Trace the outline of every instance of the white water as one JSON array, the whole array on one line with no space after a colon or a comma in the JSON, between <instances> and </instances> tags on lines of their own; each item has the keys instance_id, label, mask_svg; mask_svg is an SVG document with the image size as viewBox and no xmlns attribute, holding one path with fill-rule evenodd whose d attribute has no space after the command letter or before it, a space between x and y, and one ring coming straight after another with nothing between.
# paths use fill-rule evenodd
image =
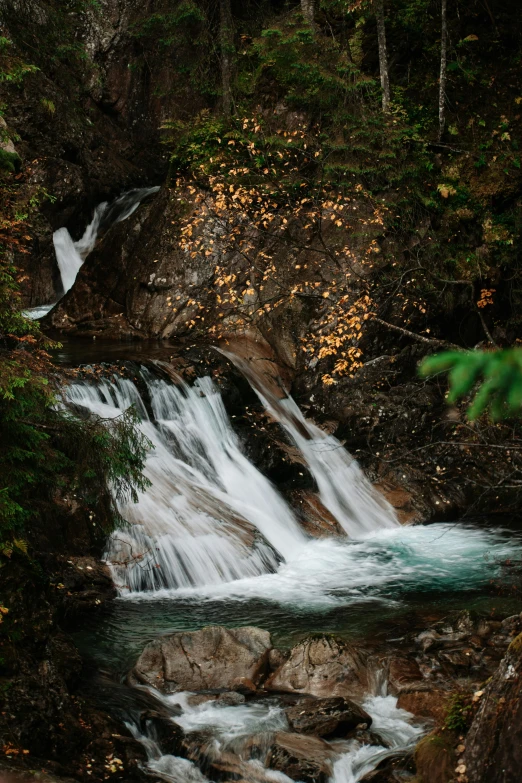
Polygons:
<instances>
[{"instance_id":1,"label":"white water","mask_svg":"<svg viewBox=\"0 0 522 783\"><path fill-rule=\"evenodd\" d=\"M142 688L150 691L172 715L172 721L182 727L185 733L211 731L212 739L205 752L215 757L231 752L242 769L246 780L250 771L253 781L290 781L286 775L266 769L267 757L274 733L290 731L284 710L274 699L269 699L228 706L212 701L192 706L190 702L191 693L182 693L166 696L151 688ZM413 747L424 731L424 726L412 724L413 715L397 707L397 700L394 696L378 695L368 697L362 705L372 718L371 732L383 741L381 745L367 745L355 739L334 742L330 745L332 761L330 783L356 783L385 759L405 752ZM168 772L176 783L180 773L188 775L186 780L198 783L206 779L188 761L168 755L162 756L158 745L152 737L141 735L135 725L129 724L130 728L147 750L150 770ZM257 761L252 759L249 739L255 736ZM181 716L177 714L179 706L182 710Z\"/></svg>"},{"instance_id":2,"label":"white water","mask_svg":"<svg viewBox=\"0 0 522 783\"><path fill-rule=\"evenodd\" d=\"M80 240L74 242L66 228L60 228L54 233L53 238L57 261L61 276L64 293L68 292L74 283L78 273L85 260L94 248L101 227L107 228L110 224L125 220L136 210L143 199L159 190L159 187L133 189L123 194L110 204L106 202L102 202L95 208L92 220Z\"/></svg>"},{"instance_id":3,"label":"white water","mask_svg":"<svg viewBox=\"0 0 522 783\"><path fill-rule=\"evenodd\" d=\"M133 189L123 194L112 202L103 202L96 206L92 219L81 238L75 242L66 227L62 227L53 233L53 242L64 294L71 289L84 262L95 247L100 230L105 231L111 224L125 220L134 212L145 198L159 191L159 187ZM43 317L51 310L55 303L30 308L23 312L25 316L33 320L37 320Z\"/></svg>"},{"instance_id":4,"label":"white water","mask_svg":"<svg viewBox=\"0 0 522 783\"><path fill-rule=\"evenodd\" d=\"M130 525L111 537L106 555L121 596L129 600L156 600L162 597L215 601L261 599L301 609L349 605L364 602L393 602L413 591L473 590L500 572L502 562L511 557L519 545L499 531L474 529L450 524L403 528L397 526L360 471L341 445L306 421L291 399L277 402L271 410L292 435L314 474L324 503L336 511L351 535L362 530L362 538L307 540L290 509L269 482L243 455L237 437L231 427L219 392L209 378L200 379L191 388L181 381L174 386L142 369L139 387L147 389L143 400L135 383L123 379L98 384L75 383L66 390L69 401L103 417L116 417L133 404L141 418L141 428L155 446L147 458L145 473L153 485L139 497L139 503L120 508ZM289 730L284 710L275 699L256 700L232 706L213 701L193 705L187 693L165 696L151 689L185 733L210 733L204 752L213 759L232 754L241 778L252 783L291 783L283 773L265 768L274 732ZM330 783L357 783L387 758L410 751L425 729L412 723L412 715L397 708L396 698L382 694L368 697L363 705L373 720L371 731L383 744L367 745L355 739L332 741ZM162 753L152 727L141 734L138 721L129 727L146 748L150 773L172 783L209 783L206 777L191 761ZM315 446L335 443L335 449L315 451ZM250 758L253 735L258 759Z\"/></svg>"},{"instance_id":5,"label":"white water","mask_svg":"<svg viewBox=\"0 0 522 783\"><path fill-rule=\"evenodd\" d=\"M335 437L328 435L314 424L306 419L293 399L288 394L284 397L274 395L262 375L254 372L249 362L228 351L222 351L246 376L269 413L282 425L294 442L316 482L322 503L332 513L350 538L358 539L374 532L399 526L394 509L372 485L355 460Z\"/></svg>"},{"instance_id":6,"label":"white water","mask_svg":"<svg viewBox=\"0 0 522 783\"><path fill-rule=\"evenodd\" d=\"M385 526L359 539L308 539L299 526L292 511L272 485L243 454L218 391L209 378L199 379L192 388L180 381L178 386L160 380L144 369L140 380L147 390L152 418L150 418L135 384L129 380L103 381L97 386L77 382L67 389L67 399L105 418L116 417L133 404L141 417L141 428L153 444L144 471L153 486L139 496L139 502L120 509L129 525L112 536L106 554L121 595L136 600L193 596L201 600L244 600L260 598L283 604L304 607L358 604L362 602L393 601L409 592L472 590L499 575L502 562L511 557L519 544L495 530L470 529L458 523L408 527ZM353 461L343 459L343 448L338 444L330 486L342 488L342 495L359 499L360 469L353 471ZM365 513L370 505L364 492L360 501Z\"/></svg>"},{"instance_id":7,"label":"white water","mask_svg":"<svg viewBox=\"0 0 522 783\"><path fill-rule=\"evenodd\" d=\"M388 747L382 746L375 746L354 742L353 747L350 751L341 755L334 763L330 783L357 783L368 773L376 768L379 763L388 757L403 753L413 747L424 732L424 727L412 725L411 721L413 716L404 710L397 708L397 699L392 696L374 696L367 699L363 704L364 708L372 718L371 731L382 739Z\"/></svg>"},{"instance_id":8,"label":"white water","mask_svg":"<svg viewBox=\"0 0 522 783\"><path fill-rule=\"evenodd\" d=\"M86 384L72 384L67 391L67 399L105 418L115 417L134 403L142 419L141 427L154 446L146 461L145 475L152 483L151 489L140 495L139 502L122 508L121 513L130 526L113 534L105 557L112 567L115 583L123 591L151 591L226 583L276 570L279 560L291 557L305 544L306 538L289 508L272 485L241 452L238 440L230 425L220 394L209 378L199 379L192 388L181 382L178 387L157 379L144 370L141 377L148 390L154 421L150 420L136 387L131 381L118 379L113 385L103 381L98 387Z\"/></svg>"}]
</instances>

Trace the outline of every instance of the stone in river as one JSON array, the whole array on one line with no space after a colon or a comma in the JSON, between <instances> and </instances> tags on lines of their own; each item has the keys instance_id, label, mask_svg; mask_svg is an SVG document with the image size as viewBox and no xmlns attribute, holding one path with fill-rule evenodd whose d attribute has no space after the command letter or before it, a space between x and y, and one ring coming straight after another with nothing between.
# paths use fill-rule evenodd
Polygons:
<instances>
[{"instance_id":1,"label":"stone in river","mask_svg":"<svg viewBox=\"0 0 522 783\"><path fill-rule=\"evenodd\" d=\"M275 736L267 758L267 765L270 769L282 772L293 780L305 783L327 783L332 773L332 761L335 754L331 747L324 741L316 737L306 736L284 732L279 732Z\"/></svg>"},{"instance_id":2,"label":"stone in river","mask_svg":"<svg viewBox=\"0 0 522 783\"><path fill-rule=\"evenodd\" d=\"M291 729L296 732L330 738L337 737L344 737L362 723L367 728L371 725L372 719L364 710L355 703L340 697L332 698L309 698L302 700L285 711Z\"/></svg>"},{"instance_id":3,"label":"stone in river","mask_svg":"<svg viewBox=\"0 0 522 783\"><path fill-rule=\"evenodd\" d=\"M308 694L320 697L340 696L346 699L362 700L368 689L368 680L365 662L365 653L343 641L326 636L304 640L292 649L288 658L267 680L264 686L267 690Z\"/></svg>"},{"instance_id":4,"label":"stone in river","mask_svg":"<svg viewBox=\"0 0 522 783\"><path fill-rule=\"evenodd\" d=\"M219 689L229 690L242 689L248 683L249 689L257 687L268 670L268 655L271 648L270 634L266 631L253 627L230 629L218 626L209 626L198 631L177 633L162 637L148 644L141 655L129 678L130 683L141 683L152 686L165 693Z\"/></svg>"}]
</instances>

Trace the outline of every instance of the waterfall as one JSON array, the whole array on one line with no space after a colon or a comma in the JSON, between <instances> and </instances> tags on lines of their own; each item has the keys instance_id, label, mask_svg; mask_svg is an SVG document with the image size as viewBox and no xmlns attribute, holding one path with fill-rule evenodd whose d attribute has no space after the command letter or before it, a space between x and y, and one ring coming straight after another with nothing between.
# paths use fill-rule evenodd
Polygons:
<instances>
[{"instance_id":1,"label":"waterfall","mask_svg":"<svg viewBox=\"0 0 522 783\"><path fill-rule=\"evenodd\" d=\"M307 540L292 512L272 485L241 452L239 441L231 426L219 392L210 378L199 379L192 388L181 381L175 385L159 379L146 370L141 370L141 379L150 401L151 417L136 385L130 380L103 381L96 386L86 383L74 383L65 390L68 401L106 418L117 416L133 404L141 419L141 429L154 445L147 458L144 473L152 485L149 491L141 493L138 504L128 504L120 509L129 526L118 530L110 539L105 557L112 569L115 582L122 592L148 591L224 583L275 571L280 561L294 555Z\"/></svg>"},{"instance_id":2,"label":"waterfall","mask_svg":"<svg viewBox=\"0 0 522 783\"><path fill-rule=\"evenodd\" d=\"M75 242L72 238L67 228L63 227L53 233L53 242L64 294L70 290L74 283L82 265L95 246L100 233L104 233L112 224L125 220L134 212L145 198L159 191L159 186L154 187L136 188L124 193L112 202L102 202L96 206L92 219L81 238ZM40 319L50 311L55 303L30 308L23 312L25 316L34 320Z\"/></svg>"},{"instance_id":3,"label":"waterfall","mask_svg":"<svg viewBox=\"0 0 522 783\"><path fill-rule=\"evenodd\" d=\"M78 273L86 258L94 249L100 230L105 231L114 223L123 221L133 214L143 200L150 195L159 191L158 187L138 188L127 191L111 203L103 202L96 207L91 221L80 240L74 242L66 228L60 228L52 235L58 264L61 276L64 293L68 292L74 283Z\"/></svg>"},{"instance_id":4,"label":"waterfall","mask_svg":"<svg viewBox=\"0 0 522 783\"><path fill-rule=\"evenodd\" d=\"M368 480L353 456L348 453L336 438L323 432L320 428L306 419L292 397L285 392L274 394L274 383L268 383L262 372L256 372L252 363L230 352L222 350L223 355L227 356L248 379L263 404L272 417L281 424L297 447L317 485L321 501L337 520L350 538L358 539L378 530L397 527L399 523L393 508Z\"/></svg>"}]
</instances>

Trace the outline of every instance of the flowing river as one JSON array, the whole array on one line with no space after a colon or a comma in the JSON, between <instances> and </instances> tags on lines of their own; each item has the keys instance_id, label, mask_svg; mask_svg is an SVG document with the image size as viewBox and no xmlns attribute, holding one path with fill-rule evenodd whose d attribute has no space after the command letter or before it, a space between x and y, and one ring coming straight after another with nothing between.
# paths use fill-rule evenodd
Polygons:
<instances>
[{"instance_id":1,"label":"flowing river","mask_svg":"<svg viewBox=\"0 0 522 783\"><path fill-rule=\"evenodd\" d=\"M143 342L129 351L138 359L133 376L73 382L64 391L64 404L106 418L118 417L132 405L151 444L144 471L150 485L137 502L119 506L126 524L109 538L104 555L120 597L100 617L76 634L79 647L95 669L109 673L110 688L104 690L105 706L124 718L131 733L144 745L149 773L171 783L207 783L206 767L164 752L153 725L140 719L140 709L126 696L147 697L190 737L205 734L208 758L236 759L235 775L248 783L290 783L289 776L266 766L271 736L289 730L284 700L277 694L264 694L236 703L199 700L187 692L166 695L155 688L138 684L125 685L127 675L147 643L165 634L217 625L228 627L255 626L269 631L279 650L288 649L311 633L330 634L358 643L399 644L407 632L424 630L427 619L442 618L453 610L475 609L483 615L516 611L517 602L495 592L494 583L505 576L504 562L520 559L520 538L506 530L460 522L401 527L390 504L379 494L341 443L305 418L293 399L237 354L224 352L251 385L267 415L276 422L315 487L318 502L336 523L338 535L316 539L304 530L295 509L246 455L245 444L234 428L217 385L210 377L200 377L191 384L160 366L169 353L168 346ZM372 663L368 688L359 701L372 720L370 736L325 741L329 783L357 783L386 759L410 752L429 725L397 707L397 698L387 693L386 671ZM99 237L112 223L124 220L157 188L142 188L127 192L111 203L99 204L82 238L75 243L65 228L55 232L54 241L64 294L71 288L81 267ZM56 352L58 361L73 363L128 358L129 349L122 345L75 341ZM41 318L53 305L45 305L27 312L31 318ZM122 687L126 694L124 710L120 706Z\"/></svg>"},{"instance_id":2,"label":"flowing river","mask_svg":"<svg viewBox=\"0 0 522 783\"><path fill-rule=\"evenodd\" d=\"M289 646L311 631L332 632L351 639L400 637L406 625L410 628L431 612L439 616L453 608L474 607L487 611L500 601L490 592L489 583L500 575L503 562L519 553L519 541L505 531L457 523L401 527L388 503L376 492L355 461L336 440L306 420L290 396L274 397L261 378L249 378L269 414L280 423L316 483L320 499L337 521L346 535L316 540L306 535L289 503L247 457L228 416L218 386L207 376L189 385L180 378L172 383L144 367L137 378L74 382L66 391L68 403L106 418L118 416L132 404L140 417L142 429L153 445L144 471L152 486L135 503L119 509L129 524L111 536L105 554L120 596L101 622L79 634L78 642L95 664L123 677L148 641L163 633L197 629L209 624L230 626L253 625L268 629L281 647ZM265 768L263 755L250 759L247 750L251 739L287 729L286 714L275 696L269 696L239 704L192 703L188 693L166 696L154 689L154 697L187 734L210 730L215 754L233 753L243 759L242 774L247 781L289 781L288 776ZM387 694L385 681L375 671L374 686L361 703L372 718L372 742L332 741L331 783L356 783L388 756L409 751L427 728L397 706L397 699ZM146 731L131 710L126 718L129 728L145 747L151 772L168 781L200 783L208 779L191 761L163 753L153 730Z\"/></svg>"}]
</instances>

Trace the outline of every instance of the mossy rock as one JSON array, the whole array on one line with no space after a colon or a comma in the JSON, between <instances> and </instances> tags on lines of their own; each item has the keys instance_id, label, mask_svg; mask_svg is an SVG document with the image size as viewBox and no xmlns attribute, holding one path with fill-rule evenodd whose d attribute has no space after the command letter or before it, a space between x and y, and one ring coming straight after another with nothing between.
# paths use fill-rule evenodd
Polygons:
<instances>
[{"instance_id":1,"label":"mossy rock","mask_svg":"<svg viewBox=\"0 0 522 783\"><path fill-rule=\"evenodd\" d=\"M424 737L418 744L414 754L418 783L450 783L454 778L455 756L453 746L453 734L444 735L437 732Z\"/></svg>"},{"instance_id":2,"label":"mossy rock","mask_svg":"<svg viewBox=\"0 0 522 783\"><path fill-rule=\"evenodd\" d=\"M0 149L0 169L15 173L19 170L21 161L20 162L20 158L16 152L10 152L1 148Z\"/></svg>"},{"instance_id":3,"label":"mossy rock","mask_svg":"<svg viewBox=\"0 0 522 783\"><path fill-rule=\"evenodd\" d=\"M522 632L518 636L516 636L510 644L507 652L517 655L522 655Z\"/></svg>"}]
</instances>

